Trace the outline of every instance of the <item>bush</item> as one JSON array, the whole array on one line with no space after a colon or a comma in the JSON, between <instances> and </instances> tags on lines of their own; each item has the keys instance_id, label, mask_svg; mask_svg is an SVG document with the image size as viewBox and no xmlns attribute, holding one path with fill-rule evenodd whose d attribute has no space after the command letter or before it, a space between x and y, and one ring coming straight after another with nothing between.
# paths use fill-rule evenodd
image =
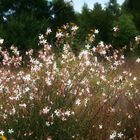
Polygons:
<instances>
[{"instance_id":1,"label":"bush","mask_svg":"<svg viewBox=\"0 0 140 140\"><path fill-rule=\"evenodd\" d=\"M72 44L69 43L70 36L61 31L56 34L56 46L63 46L63 50L59 56L54 54L52 50L52 45L48 43L43 35L39 35L40 44L43 48L38 53L38 57L33 57L33 50L26 52L26 57L29 61L25 63L22 59L18 50L12 46L11 49L12 54L5 50L1 46L0 51L1 61L0 76L0 109L0 134L6 137L10 140L14 139L43 140L69 140L73 139L78 140L89 140L94 139L99 140L103 139L108 140L118 139L127 140L131 138L140 138L139 131L140 122L139 113L140 105L139 84L138 77L131 72L125 69L125 59L123 53L117 50L113 50L112 45L107 45L101 42L95 47L93 48L87 43L77 57L71 50ZM70 28L72 35L76 33L77 26ZM51 31L49 28L46 33L47 37ZM136 62L140 62L138 58Z\"/></svg>"},{"instance_id":2,"label":"bush","mask_svg":"<svg viewBox=\"0 0 140 140\"><path fill-rule=\"evenodd\" d=\"M130 15L124 14L120 16L114 23L114 25L119 27L116 33L117 34L114 34L115 37L113 43L114 41L113 45L114 43L114 47L118 48L123 47L126 45L128 46L127 50L131 49L130 48L130 43L133 42L133 38L139 33L133 21L133 17Z\"/></svg>"}]
</instances>

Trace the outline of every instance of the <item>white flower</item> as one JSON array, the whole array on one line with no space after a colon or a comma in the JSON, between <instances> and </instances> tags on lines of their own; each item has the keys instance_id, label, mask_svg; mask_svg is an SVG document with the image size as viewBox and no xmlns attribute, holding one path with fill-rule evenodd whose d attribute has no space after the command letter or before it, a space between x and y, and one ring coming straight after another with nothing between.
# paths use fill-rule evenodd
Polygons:
<instances>
[{"instance_id":1,"label":"white flower","mask_svg":"<svg viewBox=\"0 0 140 140\"><path fill-rule=\"evenodd\" d=\"M96 64L98 62L98 58L96 56L94 58Z\"/></svg>"},{"instance_id":2,"label":"white flower","mask_svg":"<svg viewBox=\"0 0 140 140\"><path fill-rule=\"evenodd\" d=\"M0 132L0 135L3 135L4 133L4 131L2 129Z\"/></svg>"},{"instance_id":3,"label":"white flower","mask_svg":"<svg viewBox=\"0 0 140 140\"><path fill-rule=\"evenodd\" d=\"M24 103L23 104L19 104L20 107L22 107L26 108L27 105Z\"/></svg>"},{"instance_id":4,"label":"white flower","mask_svg":"<svg viewBox=\"0 0 140 140\"><path fill-rule=\"evenodd\" d=\"M42 110L43 114L46 114L51 110L47 107L43 108L43 112Z\"/></svg>"},{"instance_id":5,"label":"white flower","mask_svg":"<svg viewBox=\"0 0 140 140\"><path fill-rule=\"evenodd\" d=\"M119 122L118 121L117 126L121 126L121 122Z\"/></svg>"},{"instance_id":6,"label":"white flower","mask_svg":"<svg viewBox=\"0 0 140 140\"><path fill-rule=\"evenodd\" d=\"M134 76L133 81L137 81L137 77L135 77Z\"/></svg>"},{"instance_id":7,"label":"white flower","mask_svg":"<svg viewBox=\"0 0 140 140\"><path fill-rule=\"evenodd\" d=\"M10 134L14 133L13 129L8 129L8 133Z\"/></svg>"},{"instance_id":8,"label":"white flower","mask_svg":"<svg viewBox=\"0 0 140 140\"><path fill-rule=\"evenodd\" d=\"M5 39L0 38L0 44L3 44L4 40Z\"/></svg>"},{"instance_id":9,"label":"white flower","mask_svg":"<svg viewBox=\"0 0 140 140\"><path fill-rule=\"evenodd\" d=\"M65 115L70 116L70 111L66 111L65 114Z\"/></svg>"},{"instance_id":10,"label":"white flower","mask_svg":"<svg viewBox=\"0 0 140 140\"><path fill-rule=\"evenodd\" d=\"M66 121L67 119L64 117L62 117L62 121Z\"/></svg>"},{"instance_id":11,"label":"white flower","mask_svg":"<svg viewBox=\"0 0 140 140\"><path fill-rule=\"evenodd\" d=\"M106 54L106 50L101 50L100 53L101 55L105 55Z\"/></svg>"},{"instance_id":12,"label":"white flower","mask_svg":"<svg viewBox=\"0 0 140 140\"><path fill-rule=\"evenodd\" d=\"M25 88L25 92L27 92L31 89L28 87L27 87Z\"/></svg>"},{"instance_id":13,"label":"white flower","mask_svg":"<svg viewBox=\"0 0 140 140\"><path fill-rule=\"evenodd\" d=\"M135 37L135 40L138 44L140 41L140 35L139 35Z\"/></svg>"},{"instance_id":14,"label":"white flower","mask_svg":"<svg viewBox=\"0 0 140 140\"><path fill-rule=\"evenodd\" d=\"M137 58L136 62L139 63L140 63L140 58Z\"/></svg>"},{"instance_id":15,"label":"white flower","mask_svg":"<svg viewBox=\"0 0 140 140\"><path fill-rule=\"evenodd\" d=\"M88 102L88 98L85 98L84 104L86 108Z\"/></svg>"},{"instance_id":16,"label":"white flower","mask_svg":"<svg viewBox=\"0 0 140 140\"><path fill-rule=\"evenodd\" d=\"M81 100L79 99L77 99L75 103L75 104L79 106L81 104Z\"/></svg>"},{"instance_id":17,"label":"white flower","mask_svg":"<svg viewBox=\"0 0 140 140\"><path fill-rule=\"evenodd\" d=\"M133 76L132 75L132 73L129 73L129 77Z\"/></svg>"},{"instance_id":18,"label":"white flower","mask_svg":"<svg viewBox=\"0 0 140 140\"><path fill-rule=\"evenodd\" d=\"M123 133L121 131L119 134L118 132L118 137L121 138L123 137Z\"/></svg>"},{"instance_id":19,"label":"white flower","mask_svg":"<svg viewBox=\"0 0 140 140\"><path fill-rule=\"evenodd\" d=\"M112 140L117 136L117 135L116 131L112 131L114 132L110 135L109 139Z\"/></svg>"},{"instance_id":20,"label":"white flower","mask_svg":"<svg viewBox=\"0 0 140 140\"><path fill-rule=\"evenodd\" d=\"M48 126L49 128L50 124L47 120L46 122L46 126Z\"/></svg>"},{"instance_id":21,"label":"white flower","mask_svg":"<svg viewBox=\"0 0 140 140\"><path fill-rule=\"evenodd\" d=\"M75 25L75 26L72 27L71 30L74 31L78 30L79 27Z\"/></svg>"},{"instance_id":22,"label":"white flower","mask_svg":"<svg viewBox=\"0 0 140 140\"><path fill-rule=\"evenodd\" d=\"M104 46L104 42L102 40L101 42L100 40L99 45L103 47Z\"/></svg>"},{"instance_id":23,"label":"white flower","mask_svg":"<svg viewBox=\"0 0 140 140\"><path fill-rule=\"evenodd\" d=\"M48 137L47 140L52 140L52 138L50 137Z\"/></svg>"},{"instance_id":24,"label":"white flower","mask_svg":"<svg viewBox=\"0 0 140 140\"><path fill-rule=\"evenodd\" d=\"M96 84L99 85L100 85L100 81L97 81Z\"/></svg>"},{"instance_id":25,"label":"white flower","mask_svg":"<svg viewBox=\"0 0 140 140\"><path fill-rule=\"evenodd\" d=\"M99 30L97 29L95 29L94 33L97 34L99 33Z\"/></svg>"},{"instance_id":26,"label":"white flower","mask_svg":"<svg viewBox=\"0 0 140 140\"><path fill-rule=\"evenodd\" d=\"M60 113L60 111L58 110L56 110L54 111L55 115L59 117Z\"/></svg>"},{"instance_id":27,"label":"white flower","mask_svg":"<svg viewBox=\"0 0 140 140\"><path fill-rule=\"evenodd\" d=\"M133 116L129 114L127 117L129 118L127 119L131 119L132 117Z\"/></svg>"},{"instance_id":28,"label":"white flower","mask_svg":"<svg viewBox=\"0 0 140 140\"><path fill-rule=\"evenodd\" d=\"M46 35L50 34L52 32L50 28L47 28Z\"/></svg>"},{"instance_id":29,"label":"white flower","mask_svg":"<svg viewBox=\"0 0 140 140\"><path fill-rule=\"evenodd\" d=\"M24 76L23 79L23 80L28 82L29 81L31 80L31 76L32 75L28 74Z\"/></svg>"},{"instance_id":30,"label":"white flower","mask_svg":"<svg viewBox=\"0 0 140 140\"><path fill-rule=\"evenodd\" d=\"M57 32L56 34L56 38L60 38L64 36L63 35L62 32Z\"/></svg>"},{"instance_id":31,"label":"white flower","mask_svg":"<svg viewBox=\"0 0 140 140\"><path fill-rule=\"evenodd\" d=\"M118 31L119 28L117 27L115 27L113 28L114 32Z\"/></svg>"},{"instance_id":32,"label":"white flower","mask_svg":"<svg viewBox=\"0 0 140 140\"><path fill-rule=\"evenodd\" d=\"M40 41L42 39L44 39L44 37L41 33L39 36Z\"/></svg>"},{"instance_id":33,"label":"white flower","mask_svg":"<svg viewBox=\"0 0 140 140\"><path fill-rule=\"evenodd\" d=\"M102 129L103 127L103 125L99 125L99 129Z\"/></svg>"},{"instance_id":34,"label":"white flower","mask_svg":"<svg viewBox=\"0 0 140 140\"><path fill-rule=\"evenodd\" d=\"M92 52L96 52L96 48L94 46L92 50L94 51Z\"/></svg>"},{"instance_id":35,"label":"white flower","mask_svg":"<svg viewBox=\"0 0 140 140\"><path fill-rule=\"evenodd\" d=\"M136 43L138 41L138 37L136 35L135 39Z\"/></svg>"},{"instance_id":36,"label":"white flower","mask_svg":"<svg viewBox=\"0 0 140 140\"><path fill-rule=\"evenodd\" d=\"M45 80L46 84L49 86L53 85L52 84L52 82L50 78L48 76Z\"/></svg>"},{"instance_id":37,"label":"white flower","mask_svg":"<svg viewBox=\"0 0 140 140\"><path fill-rule=\"evenodd\" d=\"M9 115L12 115L16 113L16 109L13 107L9 113L11 114Z\"/></svg>"},{"instance_id":38,"label":"white flower","mask_svg":"<svg viewBox=\"0 0 140 140\"><path fill-rule=\"evenodd\" d=\"M90 45L88 44L86 45L85 46L86 49L90 49Z\"/></svg>"}]
</instances>

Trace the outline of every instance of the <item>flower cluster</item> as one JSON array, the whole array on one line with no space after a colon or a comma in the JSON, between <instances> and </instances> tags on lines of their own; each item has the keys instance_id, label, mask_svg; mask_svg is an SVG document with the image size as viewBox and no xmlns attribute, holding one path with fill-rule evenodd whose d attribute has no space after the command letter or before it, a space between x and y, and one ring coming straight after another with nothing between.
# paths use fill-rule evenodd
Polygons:
<instances>
[{"instance_id":1,"label":"flower cluster","mask_svg":"<svg viewBox=\"0 0 140 140\"><path fill-rule=\"evenodd\" d=\"M39 45L43 46L36 57L33 56L34 50L29 50L26 54L28 62L24 62L17 48L13 46L11 47L9 52L2 47L3 39L0 40L1 47L0 48L0 103L0 135L10 140L17 139L38 139L42 140L45 139L49 140L56 139L95 139L99 140L103 139L105 140L124 139L129 140L135 138L139 139L140 123L139 113L140 109L140 98L139 77L128 65L129 63L125 61L123 50L114 50L112 46L108 45L101 41L94 47L90 45L90 42L86 42L85 46L77 56L72 52L72 44L67 40L75 35L78 28L75 24L74 26L64 25L63 30L59 30L56 34L56 44L51 44L49 44L46 38L51 33L51 29L48 28L45 35L39 35ZM60 56L54 54L52 48L57 44L59 46L63 46L63 51ZM92 41L95 39L99 31L95 28ZM140 63L139 57L133 65ZM69 32L65 32L68 28Z\"/></svg>"}]
</instances>

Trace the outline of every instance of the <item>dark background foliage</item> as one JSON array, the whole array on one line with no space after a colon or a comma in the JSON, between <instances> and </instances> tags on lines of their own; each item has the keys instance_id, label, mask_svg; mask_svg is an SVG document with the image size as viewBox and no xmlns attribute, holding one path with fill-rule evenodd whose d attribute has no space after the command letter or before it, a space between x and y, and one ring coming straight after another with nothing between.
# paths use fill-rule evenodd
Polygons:
<instances>
[{"instance_id":1,"label":"dark background foliage","mask_svg":"<svg viewBox=\"0 0 140 140\"><path fill-rule=\"evenodd\" d=\"M53 31L57 31L58 28L67 23L73 23L77 24L80 28L78 34L78 41L82 43L85 39L87 34L92 30L98 29L99 33L95 44L102 40L103 41L108 44L111 43L115 48L119 48L125 45L129 46L130 43L133 42L134 37L139 34L140 28L140 0L126 0L122 5L118 5L117 0L110 0L103 9L102 4L95 3L93 9L89 9L87 5L85 4L82 9L82 12L80 13L75 12L73 7L71 3L63 0L54 0L50 1L42 0L0 0L0 36L5 39L4 46L8 48L12 45L18 46L22 53L32 48L36 50L40 49L37 44L38 44L38 35L41 33L45 33L47 27L51 27ZM119 31L117 35L113 36L113 27L119 26ZM55 38L55 34L51 37ZM55 39L51 39L51 40L55 41Z\"/></svg>"}]
</instances>

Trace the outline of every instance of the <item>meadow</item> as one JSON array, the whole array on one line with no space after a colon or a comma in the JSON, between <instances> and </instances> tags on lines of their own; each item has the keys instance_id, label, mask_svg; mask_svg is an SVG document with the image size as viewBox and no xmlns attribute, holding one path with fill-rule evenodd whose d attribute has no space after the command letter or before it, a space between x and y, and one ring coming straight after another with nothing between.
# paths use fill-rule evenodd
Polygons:
<instances>
[{"instance_id":1,"label":"meadow","mask_svg":"<svg viewBox=\"0 0 140 140\"><path fill-rule=\"evenodd\" d=\"M78 28L76 25L70 26L63 26L63 30L59 30L56 33L56 39L55 46L63 48L59 55L56 55L53 51L53 44L51 44L47 41L47 37L51 34L51 29L48 28L45 35L41 34L39 36L39 44L42 48L34 58L34 50L30 50L26 52L26 56L23 57L15 46L11 46L10 51L4 49L2 44L4 40L0 40L0 103L0 138L4 140L75 140L140 140L140 70L140 58L134 58L130 60L125 57L125 47L117 50L112 47L112 45L108 45L101 41L96 46L92 46L92 44L96 38L96 34L98 34L98 30L95 29L94 33L89 35L84 46L76 56L72 50L73 40ZM132 52L140 41L140 37L138 35L131 50Z\"/></svg>"}]
</instances>

